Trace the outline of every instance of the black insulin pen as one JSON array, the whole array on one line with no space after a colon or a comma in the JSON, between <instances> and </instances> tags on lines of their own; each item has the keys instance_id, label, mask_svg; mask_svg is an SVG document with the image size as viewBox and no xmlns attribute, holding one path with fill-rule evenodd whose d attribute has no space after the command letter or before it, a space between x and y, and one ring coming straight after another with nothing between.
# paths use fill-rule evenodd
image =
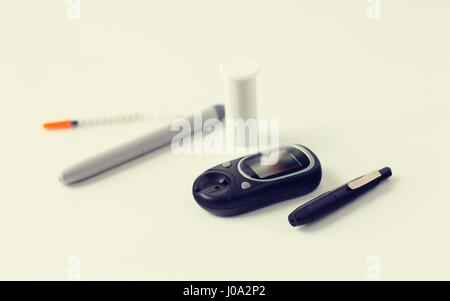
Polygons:
<instances>
[{"instance_id":1,"label":"black insulin pen","mask_svg":"<svg viewBox=\"0 0 450 301\"><path fill-rule=\"evenodd\" d=\"M346 204L352 201L359 196L378 185L382 181L393 175L389 167L384 167L383 169L377 170L353 180L343 185L332 191L328 191L295 209L288 217L289 221L292 226L297 226L306 224L314 221L332 212L337 210Z\"/></svg>"}]
</instances>

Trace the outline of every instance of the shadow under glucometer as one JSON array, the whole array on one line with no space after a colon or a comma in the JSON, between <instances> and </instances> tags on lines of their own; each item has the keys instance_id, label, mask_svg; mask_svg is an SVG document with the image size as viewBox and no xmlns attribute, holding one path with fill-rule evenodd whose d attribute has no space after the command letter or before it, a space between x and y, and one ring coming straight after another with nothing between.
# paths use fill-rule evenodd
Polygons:
<instances>
[{"instance_id":1,"label":"shadow under glucometer","mask_svg":"<svg viewBox=\"0 0 450 301\"><path fill-rule=\"evenodd\" d=\"M362 208L371 202L375 202L380 196L384 195L390 191L397 180L396 178L392 178L384 183L380 184L377 188L367 192L363 195L357 199L350 203L345 205L338 210L333 212L326 216L314 222L298 227L298 231L303 232L312 232L319 231L324 228L333 224L341 219L351 215L355 211Z\"/></svg>"}]
</instances>

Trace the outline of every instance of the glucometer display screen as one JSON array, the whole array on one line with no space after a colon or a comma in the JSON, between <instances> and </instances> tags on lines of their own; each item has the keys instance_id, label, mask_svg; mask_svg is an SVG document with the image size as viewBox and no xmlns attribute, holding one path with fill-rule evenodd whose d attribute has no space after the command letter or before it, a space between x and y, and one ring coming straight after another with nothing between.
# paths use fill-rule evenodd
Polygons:
<instances>
[{"instance_id":1,"label":"glucometer display screen","mask_svg":"<svg viewBox=\"0 0 450 301\"><path fill-rule=\"evenodd\" d=\"M310 162L307 156L299 149L292 147L286 147L280 149L278 153L278 159L276 159L276 155L268 162L272 164L262 164L263 159L261 154L250 157L243 161L242 168L245 173L255 178L262 179L269 179L300 171L308 166Z\"/></svg>"}]
</instances>

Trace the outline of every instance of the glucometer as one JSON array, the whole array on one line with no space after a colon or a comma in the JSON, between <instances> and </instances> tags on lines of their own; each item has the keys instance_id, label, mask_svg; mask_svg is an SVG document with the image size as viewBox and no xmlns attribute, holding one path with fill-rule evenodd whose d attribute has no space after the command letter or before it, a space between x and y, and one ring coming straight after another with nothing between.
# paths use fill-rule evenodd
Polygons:
<instances>
[{"instance_id":1,"label":"glucometer","mask_svg":"<svg viewBox=\"0 0 450 301\"><path fill-rule=\"evenodd\" d=\"M278 148L269 152L252 154L216 166L202 173L195 181L193 185L193 194L194 198L200 206L214 214L222 216L229 216L243 213L305 194L313 190L319 185L322 175L320 162L313 152L304 146L295 144ZM267 160L271 156L277 160Z\"/></svg>"}]
</instances>

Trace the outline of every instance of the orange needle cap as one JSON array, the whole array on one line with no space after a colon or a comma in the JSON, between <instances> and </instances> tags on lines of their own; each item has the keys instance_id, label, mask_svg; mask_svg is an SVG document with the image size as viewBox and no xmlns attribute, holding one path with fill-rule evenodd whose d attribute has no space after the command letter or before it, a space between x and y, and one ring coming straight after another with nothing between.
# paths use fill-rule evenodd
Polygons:
<instances>
[{"instance_id":1,"label":"orange needle cap","mask_svg":"<svg viewBox=\"0 0 450 301\"><path fill-rule=\"evenodd\" d=\"M49 130L62 129L70 128L72 127L72 123L70 120L66 120L64 121L60 121L47 123L43 124L43 126L44 128Z\"/></svg>"}]
</instances>

